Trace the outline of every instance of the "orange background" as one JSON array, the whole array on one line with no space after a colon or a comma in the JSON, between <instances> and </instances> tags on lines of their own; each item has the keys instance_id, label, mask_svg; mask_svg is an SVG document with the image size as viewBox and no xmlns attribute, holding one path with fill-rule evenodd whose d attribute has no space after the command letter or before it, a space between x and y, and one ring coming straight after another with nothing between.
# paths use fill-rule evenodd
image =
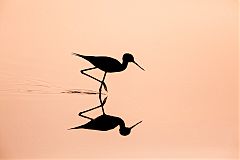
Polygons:
<instances>
[{"instance_id":1,"label":"orange background","mask_svg":"<svg viewBox=\"0 0 240 160\"><path fill-rule=\"evenodd\" d=\"M103 0L88 1L80 0L61 1L47 0L38 1L24 0L0 0L0 90L0 158L4 159L29 158L119 158L238 158L238 57L237 10L238 4L236 0L188 0L182 1L174 0L170 1L152 0L123 0L119 1ZM106 81L109 91L109 97L104 109L109 114L123 117L128 127L143 119L143 123L134 128L130 136L124 137L118 134L118 129L107 132L101 132L82 130L70 131L66 129L87 122L76 115L80 111L99 104L97 95L36 94L19 94L15 89L16 85L34 79L46 81L54 85L64 86L66 88L76 88L97 90L100 84L78 73L80 69L91 67L89 63L77 57L72 56L71 51L89 55L106 55L121 60L123 53L128 52L132 53L138 63L146 69L145 73L132 63L123 73L108 74ZM101 77L102 71L93 71L91 74Z\"/></svg>"}]
</instances>

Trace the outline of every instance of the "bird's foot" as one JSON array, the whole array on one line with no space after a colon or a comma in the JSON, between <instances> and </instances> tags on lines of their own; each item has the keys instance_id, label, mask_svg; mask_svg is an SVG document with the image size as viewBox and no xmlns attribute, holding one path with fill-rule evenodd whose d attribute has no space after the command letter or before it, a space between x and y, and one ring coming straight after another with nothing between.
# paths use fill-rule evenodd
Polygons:
<instances>
[{"instance_id":1,"label":"bird's foot","mask_svg":"<svg viewBox=\"0 0 240 160\"><path fill-rule=\"evenodd\" d=\"M78 116L79 115L80 117L83 113L84 112L79 112Z\"/></svg>"}]
</instances>

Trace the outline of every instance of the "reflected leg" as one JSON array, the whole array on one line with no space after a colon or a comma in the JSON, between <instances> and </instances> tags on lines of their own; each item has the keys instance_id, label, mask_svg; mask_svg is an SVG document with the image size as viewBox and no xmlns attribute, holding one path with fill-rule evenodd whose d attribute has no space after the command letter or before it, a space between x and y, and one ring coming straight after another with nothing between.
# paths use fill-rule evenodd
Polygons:
<instances>
[{"instance_id":1,"label":"reflected leg","mask_svg":"<svg viewBox=\"0 0 240 160\"><path fill-rule=\"evenodd\" d=\"M102 107L104 107L102 106L106 103L107 97L103 100L103 103L102 101L100 105L87 110L80 112L78 115L84 118L86 118L92 120L93 118L83 115L82 114L96 109ZM105 114L104 112L103 114Z\"/></svg>"},{"instance_id":2,"label":"reflected leg","mask_svg":"<svg viewBox=\"0 0 240 160\"><path fill-rule=\"evenodd\" d=\"M103 107L106 101L105 99L107 98L107 97L103 100L105 101L103 103L101 97L102 93L101 95L102 90L102 86L104 82L106 75L107 72L105 72L103 78L102 82L99 89L99 99L101 104L104 104L102 106L102 110L103 114L105 114L104 109Z\"/></svg>"}]
</instances>

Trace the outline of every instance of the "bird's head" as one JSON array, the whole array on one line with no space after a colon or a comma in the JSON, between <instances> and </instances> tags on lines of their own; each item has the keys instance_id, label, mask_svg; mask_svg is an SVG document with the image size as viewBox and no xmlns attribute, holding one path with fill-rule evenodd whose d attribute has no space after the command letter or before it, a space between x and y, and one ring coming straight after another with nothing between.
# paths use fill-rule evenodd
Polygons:
<instances>
[{"instance_id":1,"label":"bird's head","mask_svg":"<svg viewBox=\"0 0 240 160\"><path fill-rule=\"evenodd\" d=\"M137 123L131 127L120 127L119 131L122 136L126 136L130 134L131 133L131 129L135 127L137 125L143 121L141 121Z\"/></svg>"},{"instance_id":2,"label":"bird's head","mask_svg":"<svg viewBox=\"0 0 240 160\"><path fill-rule=\"evenodd\" d=\"M135 64L140 68L145 71L142 67L135 62L133 55L129 53L125 53L123 56L123 61L128 62L133 62Z\"/></svg>"},{"instance_id":3,"label":"bird's head","mask_svg":"<svg viewBox=\"0 0 240 160\"><path fill-rule=\"evenodd\" d=\"M123 56L123 61L130 62L134 62L134 58L132 54L128 53L125 53Z\"/></svg>"}]
</instances>

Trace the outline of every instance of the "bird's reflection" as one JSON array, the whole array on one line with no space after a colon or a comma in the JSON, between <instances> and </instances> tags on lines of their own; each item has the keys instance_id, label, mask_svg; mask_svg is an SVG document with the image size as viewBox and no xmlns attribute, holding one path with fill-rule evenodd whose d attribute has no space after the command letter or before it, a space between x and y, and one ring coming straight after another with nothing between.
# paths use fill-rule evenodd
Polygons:
<instances>
[{"instance_id":1,"label":"bird's reflection","mask_svg":"<svg viewBox=\"0 0 240 160\"><path fill-rule=\"evenodd\" d=\"M69 130L74 129L85 129L101 131L107 131L116 128L117 126L121 127L119 128L119 132L122 136L126 136L130 134L132 128L133 128L137 125L142 122L143 121L141 121L130 127L126 127L125 124L124 120L122 118L110 115L108 115L103 112L103 114L93 119L93 118L84 115L82 114L98 108L103 107L106 102L107 98L107 96L102 102L100 99L100 103L102 103L98 106L87 110L79 113L79 116L89 119L90 121L85 124L75 127L69 129Z\"/></svg>"}]
</instances>

